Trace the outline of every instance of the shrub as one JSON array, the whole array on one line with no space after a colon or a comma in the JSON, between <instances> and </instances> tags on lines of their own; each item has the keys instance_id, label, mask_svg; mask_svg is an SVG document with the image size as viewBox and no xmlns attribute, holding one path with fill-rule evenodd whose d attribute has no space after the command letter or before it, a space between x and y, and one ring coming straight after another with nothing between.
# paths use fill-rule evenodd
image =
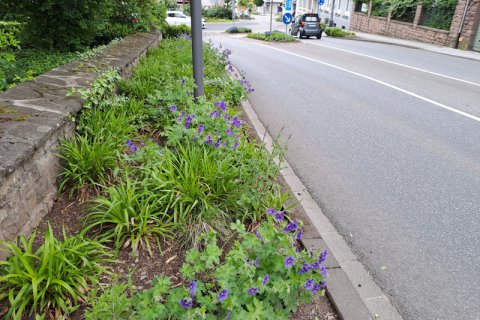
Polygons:
<instances>
[{"instance_id":1,"label":"shrub","mask_svg":"<svg viewBox=\"0 0 480 320\"><path fill-rule=\"evenodd\" d=\"M14 68L15 64L15 57L12 53L7 51L19 48L18 34L20 29L20 24L15 22L8 22L0 21L0 90L5 90L8 86L11 81L7 77L9 72Z\"/></svg>"},{"instance_id":2,"label":"shrub","mask_svg":"<svg viewBox=\"0 0 480 320\"><path fill-rule=\"evenodd\" d=\"M229 8L221 6L217 6L213 7L207 8L203 10L203 16L206 18L211 18L226 19L231 20L232 18L232 10Z\"/></svg>"},{"instance_id":3,"label":"shrub","mask_svg":"<svg viewBox=\"0 0 480 320\"><path fill-rule=\"evenodd\" d=\"M219 260L223 253L217 244L216 236L212 232L201 235L202 250L192 249L187 252L186 259L180 271L186 282L185 287L172 287L169 277L160 277L155 280L153 288L139 292L130 299L119 290L106 292L98 301L110 301L116 305L115 310L125 310L124 319L149 319L154 317L161 319L190 319L194 318L221 319L288 319L289 315L296 310L299 303L308 303L314 294L323 295L325 291L327 271L323 264L327 255L326 251L311 254L297 249L297 240L302 234L301 221L286 221L282 213L269 208L270 216L259 227L254 234L246 231L244 225L238 222L232 225L232 229L237 232L239 237L222 264ZM95 315L103 314L114 307L105 303L95 303L92 312L87 313L87 320L98 319ZM115 292L120 294L120 298L109 297Z\"/></svg>"},{"instance_id":4,"label":"shrub","mask_svg":"<svg viewBox=\"0 0 480 320\"><path fill-rule=\"evenodd\" d=\"M295 41L295 37L291 36L291 35L280 32L275 31L271 33L270 32L260 33L251 33L246 36L249 38L266 41L285 42L290 42Z\"/></svg>"},{"instance_id":5,"label":"shrub","mask_svg":"<svg viewBox=\"0 0 480 320\"><path fill-rule=\"evenodd\" d=\"M94 285L98 284L98 277L107 270L100 264L110 261L111 256L106 253L106 248L99 243L85 238L81 235L73 236L67 236L63 228L63 240L57 239L53 234L50 224L39 249L34 249L35 231L28 240L23 236L19 237L19 244L0 241L6 251L12 255L5 261L0 261L0 301L6 302L9 308L6 318L23 319L24 312L30 316L34 313L44 314L52 309L54 315L64 314L74 308L78 302L88 301L88 290Z\"/></svg>"},{"instance_id":6,"label":"shrub","mask_svg":"<svg viewBox=\"0 0 480 320\"><path fill-rule=\"evenodd\" d=\"M183 25L173 26L165 24L162 28L162 32L163 38L167 39L172 38L177 38L185 34L190 35L191 33L191 28L185 25Z\"/></svg>"},{"instance_id":7,"label":"shrub","mask_svg":"<svg viewBox=\"0 0 480 320\"><path fill-rule=\"evenodd\" d=\"M253 31L249 28L243 27L239 27L233 26L226 30L227 33L250 33Z\"/></svg>"},{"instance_id":8,"label":"shrub","mask_svg":"<svg viewBox=\"0 0 480 320\"><path fill-rule=\"evenodd\" d=\"M325 32L328 36L333 37L354 37L355 35L355 34L351 32L347 32L339 28L333 28L329 27L325 29Z\"/></svg>"}]
</instances>

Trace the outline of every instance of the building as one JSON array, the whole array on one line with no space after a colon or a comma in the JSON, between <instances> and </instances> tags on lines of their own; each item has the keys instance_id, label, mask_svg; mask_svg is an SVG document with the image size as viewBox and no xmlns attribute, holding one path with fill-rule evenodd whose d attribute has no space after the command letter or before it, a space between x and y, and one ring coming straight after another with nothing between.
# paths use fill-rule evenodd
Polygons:
<instances>
[{"instance_id":1,"label":"building","mask_svg":"<svg viewBox=\"0 0 480 320\"><path fill-rule=\"evenodd\" d=\"M352 14L353 0L325 0L324 4L319 6L317 0L297 0L295 13L296 15L306 13L318 13L320 17L322 22L329 23L331 16L332 20L331 25L344 29L349 29L351 14Z\"/></svg>"}]
</instances>

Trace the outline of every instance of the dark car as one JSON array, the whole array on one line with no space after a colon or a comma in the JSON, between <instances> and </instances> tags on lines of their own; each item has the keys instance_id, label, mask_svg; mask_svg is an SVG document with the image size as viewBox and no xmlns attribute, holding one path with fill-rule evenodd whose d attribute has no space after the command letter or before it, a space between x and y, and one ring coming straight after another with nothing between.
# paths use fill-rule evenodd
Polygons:
<instances>
[{"instance_id":1,"label":"dark car","mask_svg":"<svg viewBox=\"0 0 480 320\"><path fill-rule=\"evenodd\" d=\"M291 30L291 34L299 37L300 39L304 37L316 36L318 40L322 37L322 30L320 24L320 19L318 14L312 13L306 13L295 17L295 18L292 24Z\"/></svg>"}]
</instances>

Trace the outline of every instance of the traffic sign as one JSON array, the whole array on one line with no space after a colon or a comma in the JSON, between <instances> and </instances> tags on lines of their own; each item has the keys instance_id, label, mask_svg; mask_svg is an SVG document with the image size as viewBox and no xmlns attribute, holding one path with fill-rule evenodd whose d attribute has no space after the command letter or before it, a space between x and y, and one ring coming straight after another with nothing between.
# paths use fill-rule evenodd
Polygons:
<instances>
[{"instance_id":1,"label":"traffic sign","mask_svg":"<svg viewBox=\"0 0 480 320\"><path fill-rule=\"evenodd\" d=\"M283 23L287 25L291 23L293 18L291 14L287 12L288 13L283 14L282 18L283 22Z\"/></svg>"},{"instance_id":2,"label":"traffic sign","mask_svg":"<svg viewBox=\"0 0 480 320\"><path fill-rule=\"evenodd\" d=\"M325 0L316 0L318 1L318 5L320 6L324 4L325 2Z\"/></svg>"},{"instance_id":3,"label":"traffic sign","mask_svg":"<svg viewBox=\"0 0 480 320\"><path fill-rule=\"evenodd\" d=\"M291 7L292 1L293 0L286 0L285 3L285 11L291 11L292 9L292 5Z\"/></svg>"}]
</instances>

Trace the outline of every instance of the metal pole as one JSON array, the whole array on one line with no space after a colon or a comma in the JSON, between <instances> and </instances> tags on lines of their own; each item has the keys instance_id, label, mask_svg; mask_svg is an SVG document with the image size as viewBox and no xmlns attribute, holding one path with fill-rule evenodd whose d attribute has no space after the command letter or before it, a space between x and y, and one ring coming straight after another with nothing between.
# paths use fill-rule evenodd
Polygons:
<instances>
[{"instance_id":1,"label":"metal pole","mask_svg":"<svg viewBox=\"0 0 480 320\"><path fill-rule=\"evenodd\" d=\"M235 21L235 0L232 0L232 21Z\"/></svg>"},{"instance_id":2,"label":"metal pole","mask_svg":"<svg viewBox=\"0 0 480 320\"><path fill-rule=\"evenodd\" d=\"M467 0L466 3L462 17L460 25L459 30L456 37L454 47L455 48L457 49L459 45L459 39L460 39L463 28L464 23L467 12L467 10L470 4L470 0Z\"/></svg>"},{"instance_id":3,"label":"metal pole","mask_svg":"<svg viewBox=\"0 0 480 320\"><path fill-rule=\"evenodd\" d=\"M273 8L273 0L271 0L270 3L270 34L272 31L272 24Z\"/></svg>"},{"instance_id":4,"label":"metal pole","mask_svg":"<svg viewBox=\"0 0 480 320\"><path fill-rule=\"evenodd\" d=\"M194 96L197 100L197 98L204 95L204 87L203 80L204 76L203 65L202 33L202 15L201 0L190 0L191 12L191 19L192 41L192 50L193 72L195 82L196 86L194 89Z\"/></svg>"},{"instance_id":5,"label":"metal pole","mask_svg":"<svg viewBox=\"0 0 480 320\"><path fill-rule=\"evenodd\" d=\"M331 9L330 7L329 21L328 26L331 27L333 26L333 17L335 2L335 0L332 0Z\"/></svg>"}]
</instances>

